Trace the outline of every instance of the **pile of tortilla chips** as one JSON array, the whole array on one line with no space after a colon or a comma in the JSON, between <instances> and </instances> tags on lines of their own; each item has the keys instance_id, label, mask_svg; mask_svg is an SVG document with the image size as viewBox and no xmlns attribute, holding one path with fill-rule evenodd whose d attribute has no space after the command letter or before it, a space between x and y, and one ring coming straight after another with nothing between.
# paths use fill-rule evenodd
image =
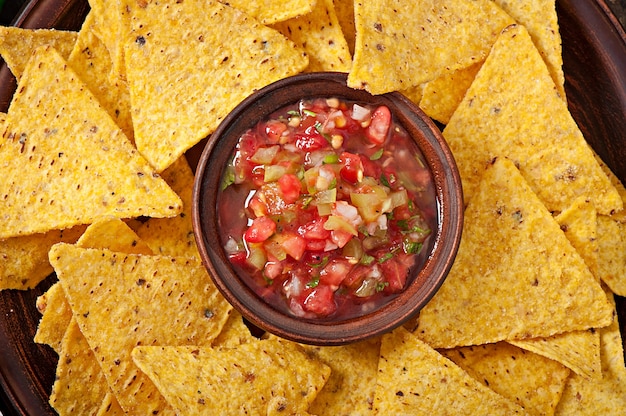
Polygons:
<instances>
[{"instance_id":1,"label":"pile of tortilla chips","mask_svg":"<svg viewBox=\"0 0 626 416\"><path fill-rule=\"evenodd\" d=\"M0 116L0 200L0 289L32 289L53 272L58 279L36 302L42 317L34 342L48 345L60 355L49 402L59 414L160 414L347 415L434 414L621 415L626 413L626 366L613 296L626 296L626 189L586 143L568 110L564 93L560 38L554 0L518 2L495 0L398 1L302 0L253 2L192 0L89 0L91 9L79 32L0 28L0 53L19 83L7 113ZM254 336L241 315L224 300L201 265L193 234L190 211L193 170L184 154L209 134L244 97L274 81L303 71L347 71L349 85L376 94L400 90L439 123L459 165L464 188L466 209L463 237L456 261L444 285L415 320L380 337L345 346L325 347L299 345L270 335Z\"/></svg>"}]
</instances>

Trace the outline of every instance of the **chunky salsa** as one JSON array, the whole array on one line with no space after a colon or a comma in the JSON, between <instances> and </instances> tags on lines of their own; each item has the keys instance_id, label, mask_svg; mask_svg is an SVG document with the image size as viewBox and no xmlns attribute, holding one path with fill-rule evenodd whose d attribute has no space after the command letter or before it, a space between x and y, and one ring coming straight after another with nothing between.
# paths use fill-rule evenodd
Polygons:
<instances>
[{"instance_id":1,"label":"chunky salsa","mask_svg":"<svg viewBox=\"0 0 626 416\"><path fill-rule=\"evenodd\" d=\"M435 223L436 205L431 175L418 148L399 124L395 123L388 107L367 105L329 98L306 100L280 110L242 135L224 177L218 208L223 243L233 265L259 295L276 307L305 318L349 318L371 311L405 288L410 269L423 263Z\"/></svg>"}]
</instances>

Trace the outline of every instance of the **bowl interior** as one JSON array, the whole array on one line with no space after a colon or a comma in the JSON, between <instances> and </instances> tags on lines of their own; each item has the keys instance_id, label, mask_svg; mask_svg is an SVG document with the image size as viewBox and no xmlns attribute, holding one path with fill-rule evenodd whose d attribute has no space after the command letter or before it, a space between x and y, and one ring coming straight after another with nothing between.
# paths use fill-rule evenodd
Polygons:
<instances>
[{"instance_id":1,"label":"bowl interior","mask_svg":"<svg viewBox=\"0 0 626 416\"><path fill-rule=\"evenodd\" d=\"M364 91L346 87L346 73L309 73L281 80L261 90L240 104L222 123L208 141L199 161L194 189L193 222L200 253L217 286L230 303L255 325L274 334L299 342L328 345L350 342L366 337L373 336L396 327L416 313L436 292L450 268L458 247L462 225L462 195L459 176L454 160L437 127L409 100L396 93L373 97ZM217 196L221 185L222 173L230 159L234 148L240 136L274 111L303 99L317 97L335 97L346 100L387 105L396 119L408 132L424 155L434 178L437 207L437 226L432 241L431 251L425 263L406 290L373 312L358 318L330 321L297 318L284 314L265 302L236 275L221 245Z\"/></svg>"}]
</instances>

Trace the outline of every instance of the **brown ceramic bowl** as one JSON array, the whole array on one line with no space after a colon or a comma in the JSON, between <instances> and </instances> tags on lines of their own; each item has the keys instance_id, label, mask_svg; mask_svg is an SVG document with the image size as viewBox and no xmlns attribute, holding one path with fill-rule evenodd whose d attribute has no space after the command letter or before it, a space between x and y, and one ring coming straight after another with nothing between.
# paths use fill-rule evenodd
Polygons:
<instances>
[{"instance_id":1,"label":"brown ceramic bowl","mask_svg":"<svg viewBox=\"0 0 626 416\"><path fill-rule=\"evenodd\" d=\"M459 174L453 157L438 128L420 109L398 92L375 97L364 91L346 87L346 73L309 73L286 78L257 91L241 103L228 115L209 139L201 156L196 172L192 210L194 230L201 257L219 290L236 309L253 324L276 335L298 342L320 345L336 345L356 341L391 330L409 319L431 299L445 279L455 257L460 240L463 220L463 201ZM436 224L425 262L421 268L412 269L404 291L373 311L353 318L324 320L296 317L269 304L254 292L231 265L221 241L218 200L223 171L231 159L239 138L248 130L277 110L305 99L330 97L373 105L387 105L397 122L404 127L423 154L433 176L436 201Z\"/></svg>"}]
</instances>

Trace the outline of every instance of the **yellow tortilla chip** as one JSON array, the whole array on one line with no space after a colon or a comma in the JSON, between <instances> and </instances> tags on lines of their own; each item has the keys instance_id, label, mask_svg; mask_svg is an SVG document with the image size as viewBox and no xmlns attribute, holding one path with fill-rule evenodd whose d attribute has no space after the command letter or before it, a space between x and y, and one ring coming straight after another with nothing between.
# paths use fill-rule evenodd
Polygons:
<instances>
[{"instance_id":1,"label":"yellow tortilla chip","mask_svg":"<svg viewBox=\"0 0 626 416\"><path fill-rule=\"evenodd\" d=\"M599 213L608 213L621 209L622 203L617 192L600 168L583 136L568 110L566 104L556 92L553 81L542 59L524 27L520 25L514 25L503 31L461 103L451 118L443 133L451 148L460 171L466 203L473 197L482 172L494 157L505 156L514 161L530 185L550 211L562 211L568 208L581 195L591 201Z\"/></svg>"},{"instance_id":2,"label":"yellow tortilla chip","mask_svg":"<svg viewBox=\"0 0 626 416\"><path fill-rule=\"evenodd\" d=\"M80 415L95 414L100 407L102 402L109 391L109 387L96 359L73 317L64 336L61 346L55 379L49 399L50 405L61 415L75 414Z\"/></svg>"},{"instance_id":3,"label":"yellow tortilla chip","mask_svg":"<svg viewBox=\"0 0 626 416\"><path fill-rule=\"evenodd\" d=\"M385 334L382 339L374 404L374 413L384 415L422 415L429 416L441 414L498 415L527 414L523 408L512 401L503 397L470 376L458 366L402 327L400 327L391 333Z\"/></svg>"},{"instance_id":4,"label":"yellow tortilla chip","mask_svg":"<svg viewBox=\"0 0 626 416\"><path fill-rule=\"evenodd\" d=\"M129 141L63 59L51 47L38 50L23 75L9 108L0 152L4 179L0 185L0 192L3 196L3 209L0 225L0 238L38 233L90 223L99 218L110 216L125 218L143 215L161 217L176 215L181 209L180 199L137 152Z\"/></svg>"},{"instance_id":5,"label":"yellow tortilla chip","mask_svg":"<svg viewBox=\"0 0 626 416\"><path fill-rule=\"evenodd\" d=\"M612 171L606 163L602 160L598 154L594 152L594 156L598 162L602 169L609 179L611 183L615 188L624 204L626 207L626 189L620 180ZM626 209L621 209L623 210L610 213L610 216L615 220L626 224Z\"/></svg>"},{"instance_id":6,"label":"yellow tortilla chip","mask_svg":"<svg viewBox=\"0 0 626 416\"><path fill-rule=\"evenodd\" d=\"M489 0L457 0L453 2L427 1L416 2L409 5L399 0L355 1L356 40L353 65L348 77L348 86L364 89L374 94L378 94L406 89L434 79L444 73L469 66L484 59L501 30L514 23L513 19Z\"/></svg>"},{"instance_id":7,"label":"yellow tortilla chip","mask_svg":"<svg viewBox=\"0 0 626 416\"><path fill-rule=\"evenodd\" d=\"M518 22L526 27L533 41L547 65L559 93L564 100L565 98L564 81L561 41L557 14L554 0L531 0L521 1L495 0L493 1Z\"/></svg>"},{"instance_id":8,"label":"yellow tortilla chip","mask_svg":"<svg viewBox=\"0 0 626 416\"><path fill-rule=\"evenodd\" d=\"M307 350L312 353L331 368L330 377L309 408L310 412L317 415L363 415L371 413L376 382L378 363L380 352L380 337L342 346L322 347L306 346Z\"/></svg>"},{"instance_id":9,"label":"yellow tortilla chip","mask_svg":"<svg viewBox=\"0 0 626 416\"><path fill-rule=\"evenodd\" d=\"M168 184L180 197L183 203L183 209L176 217L163 219L159 218L152 218L143 223L137 230L138 236L151 247L154 253L171 256L182 256L200 259L193 230L191 210L194 175L185 157L181 157L162 173L162 177Z\"/></svg>"},{"instance_id":10,"label":"yellow tortilla chip","mask_svg":"<svg viewBox=\"0 0 626 416\"><path fill-rule=\"evenodd\" d=\"M355 43L356 33L354 9L354 0L334 0L333 2L338 21L347 43L351 56L353 55Z\"/></svg>"},{"instance_id":11,"label":"yellow tortilla chip","mask_svg":"<svg viewBox=\"0 0 626 416\"><path fill-rule=\"evenodd\" d=\"M602 378L591 380L576 374L572 375L568 381L555 415L621 415L626 414L626 367L624 361L624 353L622 340L616 313L612 322L608 327L599 330L601 346ZM609 299L613 300L612 294L608 293Z\"/></svg>"},{"instance_id":12,"label":"yellow tortilla chip","mask_svg":"<svg viewBox=\"0 0 626 416\"><path fill-rule=\"evenodd\" d=\"M468 88L469 88L482 64L482 61L473 64L468 67L457 70L453 72L446 73L435 79L426 83L423 88L422 98L418 102L421 109L430 117L444 124L448 123L452 115L462 100Z\"/></svg>"},{"instance_id":13,"label":"yellow tortilla chip","mask_svg":"<svg viewBox=\"0 0 626 416\"><path fill-rule=\"evenodd\" d=\"M51 274L53 270L48 260L48 251L55 243L62 242L74 243L85 229L83 225L64 230L55 230L31 235L0 239L0 290L8 289L25 290L33 288Z\"/></svg>"},{"instance_id":14,"label":"yellow tortilla chip","mask_svg":"<svg viewBox=\"0 0 626 416\"><path fill-rule=\"evenodd\" d=\"M555 218L568 239L572 245L578 252L594 275L598 277L598 257L599 253L597 235L597 214L595 208L592 203L582 196L576 200L569 208L558 214Z\"/></svg>"},{"instance_id":15,"label":"yellow tortilla chip","mask_svg":"<svg viewBox=\"0 0 626 416\"><path fill-rule=\"evenodd\" d=\"M489 343L505 340L545 337L565 332L607 326L612 320L612 309L600 285L571 245L552 216L542 204L512 162L505 158L498 158L485 172L477 192L465 211L463 235L457 256L448 277L432 300L422 309L416 334L437 349Z\"/></svg>"},{"instance_id":16,"label":"yellow tortilla chip","mask_svg":"<svg viewBox=\"0 0 626 416\"><path fill-rule=\"evenodd\" d=\"M109 392L105 397L96 415L97 416L122 416L127 415L120 406L112 392Z\"/></svg>"},{"instance_id":17,"label":"yellow tortilla chip","mask_svg":"<svg viewBox=\"0 0 626 416\"><path fill-rule=\"evenodd\" d=\"M306 72L326 71L348 72L351 66L352 58L335 12L333 0L318 0L311 13L276 24L272 26L283 34L306 52L309 58L309 63Z\"/></svg>"},{"instance_id":18,"label":"yellow tortilla chip","mask_svg":"<svg viewBox=\"0 0 626 416\"><path fill-rule=\"evenodd\" d=\"M589 379L601 377L600 348L600 338L599 333L596 329L591 329L586 331L576 331L560 334L545 338L539 338L524 340L512 340L508 342L516 346L543 356L553 360L562 364L581 376Z\"/></svg>"},{"instance_id":19,"label":"yellow tortilla chip","mask_svg":"<svg viewBox=\"0 0 626 416\"><path fill-rule=\"evenodd\" d=\"M34 342L49 345L57 354L61 354L63 338L72 318L72 312L70 307L66 300L62 286L57 282L50 287L47 291L37 298L37 309L42 315L41 319L34 337Z\"/></svg>"},{"instance_id":20,"label":"yellow tortilla chip","mask_svg":"<svg viewBox=\"0 0 626 416\"><path fill-rule=\"evenodd\" d=\"M49 29L27 29L16 27L12 27L0 26L0 54L15 77L19 80L31 56L38 47L49 45L57 50L64 59L68 57L74 46L77 36L77 32L72 31Z\"/></svg>"},{"instance_id":21,"label":"yellow tortilla chip","mask_svg":"<svg viewBox=\"0 0 626 416\"><path fill-rule=\"evenodd\" d=\"M257 340L251 333L251 331L245 323L242 315L238 311L233 310L219 335L214 340L211 345L214 347L235 347L241 344Z\"/></svg>"},{"instance_id":22,"label":"yellow tortilla chip","mask_svg":"<svg viewBox=\"0 0 626 416\"><path fill-rule=\"evenodd\" d=\"M209 345L221 330L232 308L221 296L212 283L206 271L199 263L179 258L116 253L108 250L86 249L66 244L57 244L50 250L50 260L64 289L76 320L101 366L103 372L121 407L128 412L138 414L150 414L154 411L166 411L169 407L148 378L133 364L130 355L133 348L138 345Z\"/></svg>"},{"instance_id":23,"label":"yellow tortilla chip","mask_svg":"<svg viewBox=\"0 0 626 416\"><path fill-rule=\"evenodd\" d=\"M195 0L177 1L172 0L145 4L145 7L134 6L131 10L131 32L126 49L125 60L133 110L132 114L137 148L160 173L187 150L214 131L218 124L237 104L254 91L282 78L302 71L309 64L306 55L280 33L263 25L242 12L215 1Z\"/></svg>"},{"instance_id":24,"label":"yellow tortilla chip","mask_svg":"<svg viewBox=\"0 0 626 416\"><path fill-rule=\"evenodd\" d=\"M542 415L552 415L561 397L567 379L570 373L569 369L559 363L531 352L527 352L505 342L490 344L439 351L443 355L451 360L464 370L476 380L526 409L529 414Z\"/></svg>"},{"instance_id":25,"label":"yellow tortilla chip","mask_svg":"<svg viewBox=\"0 0 626 416\"><path fill-rule=\"evenodd\" d=\"M96 36L100 39L109 53L111 64L111 69L106 73L114 79L125 78L124 51L124 39L129 29L128 24L128 19L127 4L137 3L132 0L118 0L112 1L94 0L90 0L91 12L93 16L93 23L91 29Z\"/></svg>"},{"instance_id":26,"label":"yellow tortilla chip","mask_svg":"<svg viewBox=\"0 0 626 416\"><path fill-rule=\"evenodd\" d=\"M134 135L130 107L130 93L126 82L120 77L112 76L113 62L106 46L95 34L93 30L95 17L92 10L87 16L80 31L74 47L68 59L68 63L96 97L102 106L130 140L132 141Z\"/></svg>"},{"instance_id":27,"label":"yellow tortilla chip","mask_svg":"<svg viewBox=\"0 0 626 416\"><path fill-rule=\"evenodd\" d=\"M117 218L105 218L97 221L90 225L76 243L77 247L88 248L104 248L113 251L130 254L154 254L150 247L127 225L121 220Z\"/></svg>"},{"instance_id":28,"label":"yellow tortilla chip","mask_svg":"<svg viewBox=\"0 0 626 416\"><path fill-rule=\"evenodd\" d=\"M598 274L600 278L611 290L614 293L621 296L626 296L626 224L616 221L610 217L601 215L597 219L598 251Z\"/></svg>"},{"instance_id":29,"label":"yellow tortilla chip","mask_svg":"<svg viewBox=\"0 0 626 416\"><path fill-rule=\"evenodd\" d=\"M194 415L207 414L234 415L300 414L306 411L328 378L331 370L328 366L306 354L297 344L276 339L271 339L243 344L234 348L221 348L217 349L197 347L139 346L132 351L133 361L148 375L179 415Z\"/></svg>"},{"instance_id":30,"label":"yellow tortilla chip","mask_svg":"<svg viewBox=\"0 0 626 416\"><path fill-rule=\"evenodd\" d=\"M322 0L268 0L260 1L238 0L220 0L220 2L243 11L255 18L265 25L269 25L295 18L311 12L318 1L324 1Z\"/></svg>"}]
</instances>

